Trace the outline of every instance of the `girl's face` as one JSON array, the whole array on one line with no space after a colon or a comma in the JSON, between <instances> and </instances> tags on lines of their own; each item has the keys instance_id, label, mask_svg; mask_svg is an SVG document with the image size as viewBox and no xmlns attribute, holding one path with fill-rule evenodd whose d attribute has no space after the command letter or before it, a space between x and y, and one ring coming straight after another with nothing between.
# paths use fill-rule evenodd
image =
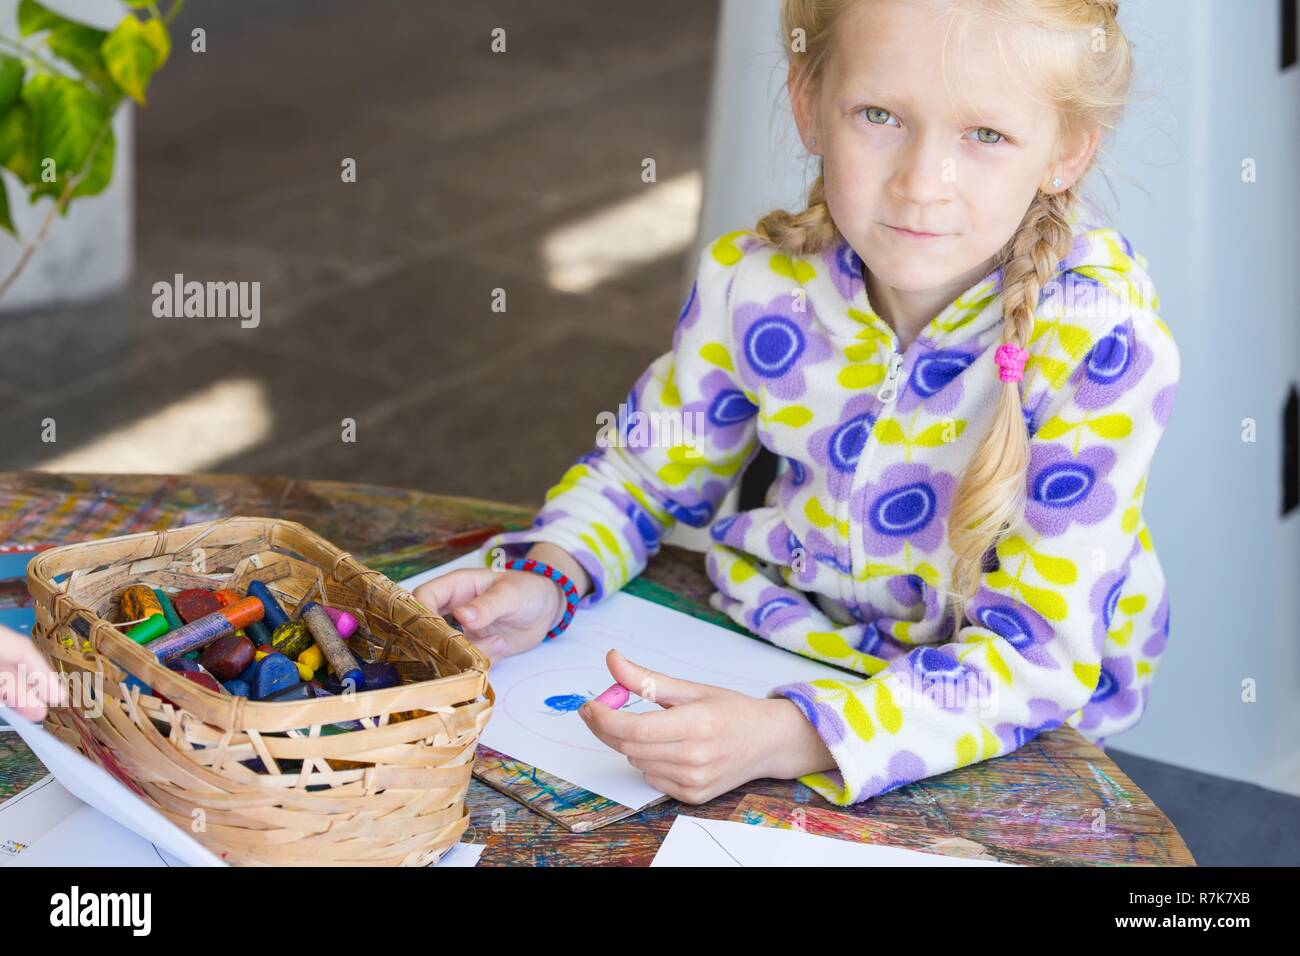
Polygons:
<instances>
[{"instance_id":1,"label":"girl's face","mask_svg":"<svg viewBox=\"0 0 1300 956\"><path fill-rule=\"evenodd\" d=\"M1005 73L991 26L976 19L953 33L947 52L940 4L872 0L851 5L840 20L817 100L811 111L796 91L796 116L806 144L816 135L812 151L823 155L826 199L836 226L866 263L877 281L903 292L918 292L956 286L955 295L988 273L992 258L1014 233L1038 189L1057 191L1049 181L1061 175L1064 189L1083 166L1057 154L1058 122L1056 111ZM946 55L952 71L946 82L943 72Z\"/></svg>"}]
</instances>

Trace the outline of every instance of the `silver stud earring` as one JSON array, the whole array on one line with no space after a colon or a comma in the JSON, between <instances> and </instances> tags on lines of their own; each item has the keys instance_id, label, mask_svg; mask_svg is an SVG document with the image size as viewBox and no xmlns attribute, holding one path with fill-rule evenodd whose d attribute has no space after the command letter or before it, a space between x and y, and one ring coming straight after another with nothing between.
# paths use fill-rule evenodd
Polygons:
<instances>
[{"instance_id":1,"label":"silver stud earring","mask_svg":"<svg viewBox=\"0 0 1300 956\"><path fill-rule=\"evenodd\" d=\"M817 144L817 140L815 136L810 138L810 142L813 147Z\"/></svg>"},{"instance_id":2,"label":"silver stud earring","mask_svg":"<svg viewBox=\"0 0 1300 956\"><path fill-rule=\"evenodd\" d=\"M1059 189L1062 185L1062 180L1058 177L1054 177L1052 181L1052 187Z\"/></svg>"}]
</instances>

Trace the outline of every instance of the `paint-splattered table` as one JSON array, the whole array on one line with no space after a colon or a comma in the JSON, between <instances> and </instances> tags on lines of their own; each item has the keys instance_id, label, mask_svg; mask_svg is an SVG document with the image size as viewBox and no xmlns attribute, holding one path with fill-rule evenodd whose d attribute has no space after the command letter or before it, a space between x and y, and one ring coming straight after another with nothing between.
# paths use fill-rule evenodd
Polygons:
<instances>
[{"instance_id":1,"label":"paint-splattered table","mask_svg":"<svg viewBox=\"0 0 1300 956\"><path fill-rule=\"evenodd\" d=\"M836 808L796 781L759 780L698 807L667 801L591 832L573 833L476 779L470 785L471 824L464 839L486 845L479 865L648 865L677 813L736 820L927 850L1027 864L1194 865L1194 860L1169 820L1106 755L1071 728L1045 733L1010 755L909 785L851 808ZM233 514L266 515L300 522L395 581L453 559L472 547L463 536L488 527L524 528L530 523L533 509L378 486L255 476L59 475L31 472L0 473L0 545L63 543L191 524ZM731 628L733 623L707 605L711 588L700 555L667 545L627 591ZM45 773L15 734L0 734L0 799L10 796ZM0 581L0 605L22 602L25 591Z\"/></svg>"}]
</instances>

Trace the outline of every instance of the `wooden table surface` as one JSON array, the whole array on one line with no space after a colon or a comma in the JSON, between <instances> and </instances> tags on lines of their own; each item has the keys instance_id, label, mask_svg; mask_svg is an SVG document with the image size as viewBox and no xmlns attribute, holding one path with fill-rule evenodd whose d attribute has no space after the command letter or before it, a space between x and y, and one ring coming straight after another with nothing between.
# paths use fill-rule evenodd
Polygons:
<instances>
[{"instance_id":1,"label":"wooden table surface","mask_svg":"<svg viewBox=\"0 0 1300 956\"><path fill-rule=\"evenodd\" d=\"M575 834L475 779L467 792L472 821L463 839L486 845L479 865L647 865L677 814L804 829L808 832L1033 865L1196 865L1172 823L1109 758L1072 728L1062 727L1039 736L1011 754L917 782L848 808L836 807L797 781L758 780L700 806L669 801L592 832ZM469 549L446 544L446 539L491 526L527 528L536 509L371 485L240 475L112 475L0 472L0 544L58 544L185 525L234 514L263 515L297 521L396 581L455 558ZM702 555L668 545L625 590L738 631L733 621L707 606L712 585L705 574ZM0 799L10 796L45 773L16 734L0 734ZM13 606L26 595L10 582L0 582L0 606Z\"/></svg>"}]
</instances>

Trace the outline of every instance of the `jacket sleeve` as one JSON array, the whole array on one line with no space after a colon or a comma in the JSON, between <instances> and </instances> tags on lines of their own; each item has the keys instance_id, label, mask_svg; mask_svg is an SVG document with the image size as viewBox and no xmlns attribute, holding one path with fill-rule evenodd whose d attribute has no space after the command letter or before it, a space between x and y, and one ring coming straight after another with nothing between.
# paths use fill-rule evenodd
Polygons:
<instances>
[{"instance_id":1,"label":"jacket sleeve","mask_svg":"<svg viewBox=\"0 0 1300 956\"><path fill-rule=\"evenodd\" d=\"M1025 510L1021 519L985 558L980 586L951 642L918 646L864 679L824 679L779 686L769 695L790 698L813 724L835 759L836 769L799 778L838 806L852 804L914 781L1011 752L1043 731L1078 720L1081 707L1113 690L1103 659L1104 646L1132 555L1149 546L1140 512L1148 470L1168 418L1180 373L1179 351L1166 325L1151 312L1122 321L1094 343L1036 415L1025 414L1031 437Z\"/></svg>"},{"instance_id":2,"label":"jacket sleeve","mask_svg":"<svg viewBox=\"0 0 1300 956\"><path fill-rule=\"evenodd\" d=\"M504 553L505 560L525 556L532 544L549 541L571 553L591 577L592 589L580 602L581 608L605 599L642 571L675 521L702 528L708 524L758 448L755 397L740 384L732 357L729 299L745 231L724 234L706 246L699 259L695 279L680 312L670 351L659 356L637 380L618 412L601 413L595 444L546 493L545 502L528 529L500 534L485 542L485 561L489 566Z\"/></svg>"}]
</instances>

